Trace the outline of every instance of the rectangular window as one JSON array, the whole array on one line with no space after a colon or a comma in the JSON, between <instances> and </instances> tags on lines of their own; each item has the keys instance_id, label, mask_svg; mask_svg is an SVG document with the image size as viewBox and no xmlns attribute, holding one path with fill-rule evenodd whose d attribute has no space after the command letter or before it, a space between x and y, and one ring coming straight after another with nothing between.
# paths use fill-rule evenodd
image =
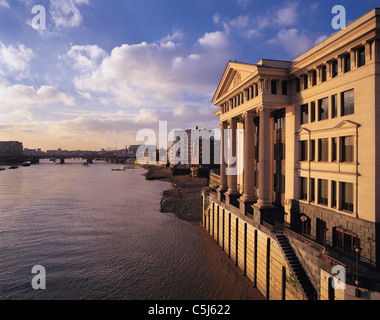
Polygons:
<instances>
[{"instance_id":1,"label":"rectangular window","mask_svg":"<svg viewBox=\"0 0 380 320\"><path fill-rule=\"evenodd\" d=\"M338 114L338 106L337 95L333 95L331 98L332 117L332 118L336 118Z\"/></svg>"},{"instance_id":2,"label":"rectangular window","mask_svg":"<svg viewBox=\"0 0 380 320\"><path fill-rule=\"evenodd\" d=\"M349 183L342 183L340 184L341 188L341 197L342 201L341 206L341 210L343 210L353 212L353 198L354 200L353 191L354 191L353 184Z\"/></svg>"},{"instance_id":3,"label":"rectangular window","mask_svg":"<svg viewBox=\"0 0 380 320\"><path fill-rule=\"evenodd\" d=\"M329 114L328 106L329 108L328 98L323 98L325 99L320 99L318 102L318 121L327 120L329 117L328 112Z\"/></svg>"},{"instance_id":4,"label":"rectangular window","mask_svg":"<svg viewBox=\"0 0 380 320\"><path fill-rule=\"evenodd\" d=\"M327 67L325 66L323 66L321 71L322 73L322 82L325 82L327 79Z\"/></svg>"},{"instance_id":5,"label":"rectangular window","mask_svg":"<svg viewBox=\"0 0 380 320\"><path fill-rule=\"evenodd\" d=\"M311 202L315 202L315 179L313 178L309 179L311 180L310 183L310 200Z\"/></svg>"},{"instance_id":6,"label":"rectangular window","mask_svg":"<svg viewBox=\"0 0 380 320\"><path fill-rule=\"evenodd\" d=\"M308 161L308 141L300 141L300 161Z\"/></svg>"},{"instance_id":7,"label":"rectangular window","mask_svg":"<svg viewBox=\"0 0 380 320\"><path fill-rule=\"evenodd\" d=\"M332 207L335 208L337 207L337 185L336 181L332 181L331 188L331 195L332 203Z\"/></svg>"},{"instance_id":8,"label":"rectangular window","mask_svg":"<svg viewBox=\"0 0 380 320\"><path fill-rule=\"evenodd\" d=\"M354 139L351 135L350 137L342 137L341 140L342 160L340 161L345 162L354 162Z\"/></svg>"},{"instance_id":9,"label":"rectangular window","mask_svg":"<svg viewBox=\"0 0 380 320\"><path fill-rule=\"evenodd\" d=\"M337 140L336 138L332 138L332 145L331 149L332 155L332 162L336 162L338 160L337 155Z\"/></svg>"},{"instance_id":10,"label":"rectangular window","mask_svg":"<svg viewBox=\"0 0 380 320\"><path fill-rule=\"evenodd\" d=\"M310 148L310 161L314 161L316 160L315 155L315 140L311 140L310 143L311 143Z\"/></svg>"},{"instance_id":11,"label":"rectangular window","mask_svg":"<svg viewBox=\"0 0 380 320\"><path fill-rule=\"evenodd\" d=\"M275 95L277 94L277 80L272 80L271 83L271 93Z\"/></svg>"},{"instance_id":12,"label":"rectangular window","mask_svg":"<svg viewBox=\"0 0 380 320\"><path fill-rule=\"evenodd\" d=\"M364 46L360 48L359 47L358 54L358 67L361 67L365 65L366 63L365 51L365 47Z\"/></svg>"},{"instance_id":13,"label":"rectangular window","mask_svg":"<svg viewBox=\"0 0 380 320\"><path fill-rule=\"evenodd\" d=\"M316 104L315 102L311 102L311 112L310 110L311 114L311 122L315 122L315 116L316 110L315 106Z\"/></svg>"},{"instance_id":14,"label":"rectangular window","mask_svg":"<svg viewBox=\"0 0 380 320\"><path fill-rule=\"evenodd\" d=\"M341 95L341 115L343 116L347 115L354 114L354 90L348 90L350 91L343 92Z\"/></svg>"},{"instance_id":15,"label":"rectangular window","mask_svg":"<svg viewBox=\"0 0 380 320\"><path fill-rule=\"evenodd\" d=\"M304 90L308 89L308 75L304 75L303 78Z\"/></svg>"},{"instance_id":16,"label":"rectangular window","mask_svg":"<svg viewBox=\"0 0 380 320\"><path fill-rule=\"evenodd\" d=\"M317 83L317 72L318 71L314 70L312 72L312 84L314 87Z\"/></svg>"},{"instance_id":17,"label":"rectangular window","mask_svg":"<svg viewBox=\"0 0 380 320\"><path fill-rule=\"evenodd\" d=\"M350 55L349 53L345 55L343 59L344 61L344 72L346 73L350 71L351 71L351 53Z\"/></svg>"},{"instance_id":18,"label":"rectangular window","mask_svg":"<svg viewBox=\"0 0 380 320\"><path fill-rule=\"evenodd\" d=\"M296 80L296 91L297 93L300 92L300 78L296 78L295 82Z\"/></svg>"},{"instance_id":19,"label":"rectangular window","mask_svg":"<svg viewBox=\"0 0 380 320\"><path fill-rule=\"evenodd\" d=\"M338 74L338 61L336 60L335 59L332 63L332 78L335 78Z\"/></svg>"},{"instance_id":20,"label":"rectangular window","mask_svg":"<svg viewBox=\"0 0 380 320\"><path fill-rule=\"evenodd\" d=\"M328 153L329 143L328 139L320 139L319 142L319 161L324 162L328 162Z\"/></svg>"},{"instance_id":21,"label":"rectangular window","mask_svg":"<svg viewBox=\"0 0 380 320\"><path fill-rule=\"evenodd\" d=\"M318 203L324 205L328 206L328 180L318 180L318 188L319 193L318 198Z\"/></svg>"},{"instance_id":22,"label":"rectangular window","mask_svg":"<svg viewBox=\"0 0 380 320\"><path fill-rule=\"evenodd\" d=\"M282 95L287 95L288 93L288 85L287 81L282 81Z\"/></svg>"},{"instance_id":23,"label":"rectangular window","mask_svg":"<svg viewBox=\"0 0 380 320\"><path fill-rule=\"evenodd\" d=\"M307 178L301 177L300 180L300 200L307 200L308 191Z\"/></svg>"},{"instance_id":24,"label":"rectangular window","mask_svg":"<svg viewBox=\"0 0 380 320\"><path fill-rule=\"evenodd\" d=\"M307 124L309 120L308 119L308 104L303 104L305 105L301 105L301 125L303 124Z\"/></svg>"}]
</instances>

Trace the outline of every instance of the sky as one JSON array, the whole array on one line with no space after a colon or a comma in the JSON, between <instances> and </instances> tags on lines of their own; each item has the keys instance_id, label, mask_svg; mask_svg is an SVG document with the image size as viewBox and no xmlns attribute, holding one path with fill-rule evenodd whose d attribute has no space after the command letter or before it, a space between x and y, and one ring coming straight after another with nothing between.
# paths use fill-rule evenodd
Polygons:
<instances>
[{"instance_id":1,"label":"sky","mask_svg":"<svg viewBox=\"0 0 380 320\"><path fill-rule=\"evenodd\" d=\"M256 64L262 58L284 60L292 60L336 32L332 26L332 8L336 5L344 5L348 24L380 5L376 0L338 1L185 0L0 0L0 141L22 141L25 148L80 150L120 149L144 141L136 141L137 133L143 129L158 130L160 121L166 121L168 129L219 128L219 122L211 100L229 60ZM33 20L42 13L31 9L37 5L42 6L46 12L45 29L35 29L35 23L41 25L43 19Z\"/></svg>"}]
</instances>

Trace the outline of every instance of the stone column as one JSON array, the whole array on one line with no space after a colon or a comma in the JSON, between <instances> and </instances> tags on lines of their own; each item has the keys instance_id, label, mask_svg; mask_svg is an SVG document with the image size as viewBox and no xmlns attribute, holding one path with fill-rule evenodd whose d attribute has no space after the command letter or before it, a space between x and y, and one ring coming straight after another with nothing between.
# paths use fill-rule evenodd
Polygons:
<instances>
[{"instance_id":1,"label":"stone column","mask_svg":"<svg viewBox=\"0 0 380 320\"><path fill-rule=\"evenodd\" d=\"M271 171L271 137L270 114L272 107L263 106L259 109L260 113L260 133L259 140L260 138L259 150L259 193L258 206L263 207L267 206L271 206L271 190L270 183L272 174Z\"/></svg>"},{"instance_id":2,"label":"stone column","mask_svg":"<svg viewBox=\"0 0 380 320\"><path fill-rule=\"evenodd\" d=\"M229 162L228 166L231 170L237 166L237 160L236 163L231 163L232 161L231 157L236 157L237 155L237 151L236 144L237 138L236 134L237 128L237 121L236 119L233 119L229 120L230 127L229 150ZM231 196L238 195L237 186L237 174L231 174L231 172L228 176L228 190L227 195Z\"/></svg>"},{"instance_id":3,"label":"stone column","mask_svg":"<svg viewBox=\"0 0 380 320\"><path fill-rule=\"evenodd\" d=\"M228 187L227 181L226 170L225 151L225 142L227 137L225 137L225 131L227 128L227 122L222 122L221 125L221 155L220 174L220 183L219 192L223 192L227 191Z\"/></svg>"},{"instance_id":4,"label":"stone column","mask_svg":"<svg viewBox=\"0 0 380 320\"><path fill-rule=\"evenodd\" d=\"M254 172L254 117L253 113L248 112L243 114L243 118L245 122L244 141L244 193L241 200L245 202L254 202L255 200Z\"/></svg>"}]
</instances>

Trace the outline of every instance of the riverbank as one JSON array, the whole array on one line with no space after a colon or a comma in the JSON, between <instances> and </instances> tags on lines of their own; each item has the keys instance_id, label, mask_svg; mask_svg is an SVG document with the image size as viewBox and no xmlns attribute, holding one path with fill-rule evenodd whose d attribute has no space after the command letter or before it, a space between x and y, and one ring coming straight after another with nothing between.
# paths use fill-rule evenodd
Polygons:
<instances>
[{"instance_id":1,"label":"riverbank","mask_svg":"<svg viewBox=\"0 0 380 320\"><path fill-rule=\"evenodd\" d=\"M202 213L201 192L203 188L207 187L207 178L196 178L188 176L174 176L170 168L151 165L145 165L144 168L148 170L145 176L147 180L158 180L170 182L172 185L171 189L164 191L161 203L161 212L168 213L173 213L180 219L190 222L197 222L201 221Z\"/></svg>"}]
</instances>

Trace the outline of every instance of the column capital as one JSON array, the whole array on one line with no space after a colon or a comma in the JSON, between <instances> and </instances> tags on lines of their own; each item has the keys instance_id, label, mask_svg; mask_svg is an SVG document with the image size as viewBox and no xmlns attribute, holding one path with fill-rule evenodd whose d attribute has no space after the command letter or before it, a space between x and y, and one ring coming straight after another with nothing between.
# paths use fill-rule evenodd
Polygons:
<instances>
[{"instance_id":1,"label":"column capital","mask_svg":"<svg viewBox=\"0 0 380 320\"><path fill-rule=\"evenodd\" d=\"M246 119L246 118L250 119L251 118L252 120L255 115L255 113L251 111L252 112L248 111L246 113L245 111L242 115L242 119Z\"/></svg>"},{"instance_id":2,"label":"column capital","mask_svg":"<svg viewBox=\"0 0 380 320\"><path fill-rule=\"evenodd\" d=\"M238 122L238 119L236 118L231 118L227 120L228 124L231 125L234 123L234 124Z\"/></svg>"},{"instance_id":3,"label":"column capital","mask_svg":"<svg viewBox=\"0 0 380 320\"><path fill-rule=\"evenodd\" d=\"M275 108L271 105L263 105L257 108L258 113L261 113L266 111L268 112L272 112L274 109Z\"/></svg>"}]
</instances>

